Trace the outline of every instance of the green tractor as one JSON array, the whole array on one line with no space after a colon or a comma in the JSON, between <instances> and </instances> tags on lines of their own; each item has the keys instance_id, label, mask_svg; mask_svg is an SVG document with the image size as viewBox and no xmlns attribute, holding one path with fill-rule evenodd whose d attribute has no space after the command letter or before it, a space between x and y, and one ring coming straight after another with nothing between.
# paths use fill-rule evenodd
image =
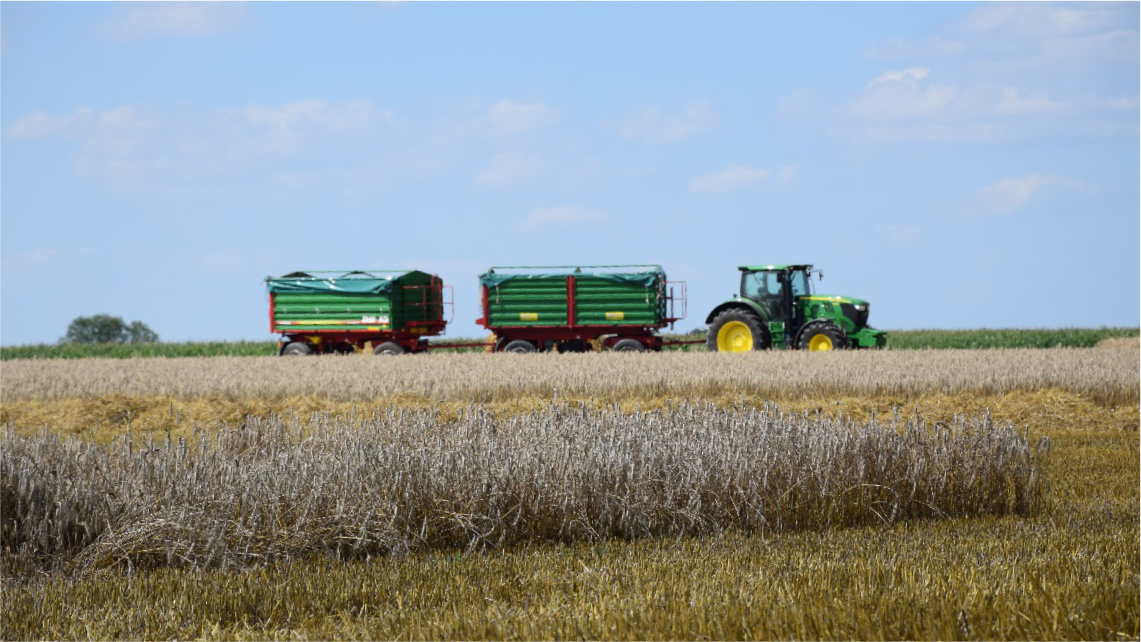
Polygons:
<instances>
[{"instance_id":1,"label":"green tractor","mask_svg":"<svg viewBox=\"0 0 1141 642\"><path fill-rule=\"evenodd\" d=\"M884 347L888 333L873 328L867 324L869 308L867 301L848 297L814 294L811 279L813 265L787 265L741 266L741 285L739 294L717 306L708 316L707 350L724 352L743 352L773 348L795 348L813 351L825 351L850 348ZM822 272L816 270L816 275L822 279Z\"/></svg>"}]
</instances>

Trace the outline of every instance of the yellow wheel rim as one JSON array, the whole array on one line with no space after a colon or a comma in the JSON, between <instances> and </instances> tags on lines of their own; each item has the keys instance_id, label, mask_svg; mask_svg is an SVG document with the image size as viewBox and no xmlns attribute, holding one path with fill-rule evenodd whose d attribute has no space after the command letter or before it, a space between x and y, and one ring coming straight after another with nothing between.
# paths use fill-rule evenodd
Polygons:
<instances>
[{"instance_id":1,"label":"yellow wheel rim","mask_svg":"<svg viewBox=\"0 0 1141 642\"><path fill-rule=\"evenodd\" d=\"M808 347L809 351L829 351L833 350L833 342L829 336L822 334L818 334L810 339Z\"/></svg>"},{"instance_id":2,"label":"yellow wheel rim","mask_svg":"<svg viewBox=\"0 0 1141 642\"><path fill-rule=\"evenodd\" d=\"M725 352L745 352L754 350L754 342L751 329L744 323L739 321L729 321L718 330L717 341L718 351Z\"/></svg>"}]
</instances>

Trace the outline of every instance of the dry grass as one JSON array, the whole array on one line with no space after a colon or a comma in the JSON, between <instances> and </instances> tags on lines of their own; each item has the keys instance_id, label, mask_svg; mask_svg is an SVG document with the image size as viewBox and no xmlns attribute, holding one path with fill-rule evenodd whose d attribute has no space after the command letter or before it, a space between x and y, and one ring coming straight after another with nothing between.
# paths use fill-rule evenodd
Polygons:
<instances>
[{"instance_id":1,"label":"dry grass","mask_svg":"<svg viewBox=\"0 0 1141 642\"><path fill-rule=\"evenodd\" d=\"M567 397L652 400L668 397L701 398L742 395L777 398L825 399L831 396L882 396L906 398L932 394L997 395L1016 391L1063 390L1106 404L1137 403L1141 384L1137 356L1129 350L1060 349L1033 350L840 352L820 355L793 351L740 354L709 353L520 355L449 354L415 355L394 359L358 356L285 359L278 357L233 357L121 360L29 360L4 362L2 401L71 399L123 395L132 397L163 396L185 400L215 397L230 400L267 400L314 395L340 401L369 401L403 396L468 403L504 402L521 397Z\"/></svg>"},{"instance_id":2,"label":"dry grass","mask_svg":"<svg viewBox=\"0 0 1141 642\"><path fill-rule=\"evenodd\" d=\"M591 638L604 639L1136 639L1141 635L1138 362L1135 347L1123 349L914 353L706 355L427 355L404 359L199 359L43 364L3 363L3 516L31 516L5 522L0 638L419 639ZM881 494L852 500L853 453L898 455L890 466L864 468L896 483L898 513L885 523ZM956 452L977 464L996 463L1002 444L1017 446L970 486L970 466L951 465L959 491L928 474L917 478L914 496L905 477ZM863 424L889 418L896 407L908 419L917 411L935 431L876 432ZM589 530L566 531L545 488L563 488ZM963 517L931 518L931 489L965 497ZM1043 434L1052 440L1044 504L1038 463L1026 450ZM756 429L769 401L810 418L775 419L763 440ZM419 506L422 514L402 523L366 509L378 505ZM577 449L572 458L526 445L543 435ZM776 485L772 472L828 471L797 485ZM1030 489L1027 515L984 515L1016 510L1019 479ZM767 468L771 486L750 496L748 484ZM39 496L40 508L11 508L10 498ZM971 432L986 411L1002 429ZM859 435L882 440L867 452L850 447ZM782 493L799 508L771 513ZM624 534L620 512L641 529ZM127 495L133 510L114 510Z\"/></svg>"},{"instance_id":3,"label":"dry grass","mask_svg":"<svg viewBox=\"0 0 1141 642\"><path fill-rule=\"evenodd\" d=\"M1096 344L1095 348L1108 349L1131 350L1141 350L1141 337L1112 337L1103 339Z\"/></svg>"},{"instance_id":4,"label":"dry grass","mask_svg":"<svg viewBox=\"0 0 1141 642\"><path fill-rule=\"evenodd\" d=\"M1042 505L1045 489L1041 468L1049 443L1033 446L1011 426L996 426L986 417L927 427L916 418L861 425L816 416L780 414L774 407L725 409L696 403L634 414L563 404L507 419L470 407L455 421L442 420L434 411L389 410L361 418L320 418L312 424L271 418L189 439L135 442L130 435L107 447L48 434L25 438L6 431L0 461L0 495L4 516L0 541L9 553L50 566L147 568L168 565L237 567L318 555L353 558L430 549L485 549L535 542L692 535L727 530L772 532L855 525L922 517L1035 513Z\"/></svg>"},{"instance_id":5,"label":"dry grass","mask_svg":"<svg viewBox=\"0 0 1141 642\"><path fill-rule=\"evenodd\" d=\"M439 401L403 395L374 402L339 401L313 395L275 399L225 399L218 397L194 398L106 396L73 399L12 401L0 405L0 421L25 437L45 430L97 443L108 443L129 431L140 438L192 438L198 431L268 419L274 415L291 417L307 422L317 417L352 417L392 408L410 410L431 409L444 419L455 420L470 403L451 401ZM819 413L832 418L846 418L860 422L889 416L900 409L909 412L919 408L928 422L950 422L957 415L978 416L989 412L997 423L1010 423L1041 434L1052 434L1059 426L1080 425L1087 431L1137 431L1141 410L1137 403L1113 406L1098 403L1072 392L1048 389L1029 392L1011 392L998 395L938 394L913 397L868 397L836 396L825 399L815 399L727 395L702 399L724 408L740 404L760 409L774 400L787 413ZM586 398L561 398L565 401L600 409L618 406L624 411L659 410L678 403L677 399L663 398L649 400L633 399L608 401ZM551 402L541 397L520 397L506 401L485 403L480 408L501 418L539 411Z\"/></svg>"},{"instance_id":6,"label":"dry grass","mask_svg":"<svg viewBox=\"0 0 1141 642\"><path fill-rule=\"evenodd\" d=\"M0 627L2 639L718 639L1136 639L1139 633L1138 450L1136 433L1083 433L1080 425L1059 426L1050 465L1054 507L1037 517L977 517L749 535L728 531L708 536L529 545L491 552L433 551L347 562L317 559L264 566L242 571L165 569L127 574L111 569L79 577L57 574L22 583L5 582Z\"/></svg>"}]
</instances>

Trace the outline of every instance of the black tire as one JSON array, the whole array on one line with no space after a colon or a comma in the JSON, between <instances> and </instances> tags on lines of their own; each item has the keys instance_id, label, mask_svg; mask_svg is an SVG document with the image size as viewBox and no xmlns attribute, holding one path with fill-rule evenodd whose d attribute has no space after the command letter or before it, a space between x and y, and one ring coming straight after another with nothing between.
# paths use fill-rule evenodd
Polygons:
<instances>
[{"instance_id":1,"label":"black tire","mask_svg":"<svg viewBox=\"0 0 1141 642\"><path fill-rule=\"evenodd\" d=\"M713 320L707 332L707 351L714 352L719 352L719 336L726 327L734 328L729 324L744 324L748 329L751 335L752 344L751 351L767 350L771 344L769 335L760 318L755 314L740 308L730 308L719 313ZM732 352L745 352L750 350L746 348L741 350L725 350Z\"/></svg>"},{"instance_id":2,"label":"black tire","mask_svg":"<svg viewBox=\"0 0 1141 642\"><path fill-rule=\"evenodd\" d=\"M281 356L308 356L313 354L312 348L307 342L301 341L287 343L281 350Z\"/></svg>"},{"instance_id":3,"label":"black tire","mask_svg":"<svg viewBox=\"0 0 1141 642\"><path fill-rule=\"evenodd\" d=\"M385 342L378 345L374 350L374 355L388 356L395 355L400 355L407 352L405 348L399 344L394 342Z\"/></svg>"},{"instance_id":4,"label":"black tire","mask_svg":"<svg viewBox=\"0 0 1141 642\"><path fill-rule=\"evenodd\" d=\"M508 342L503 347L502 351L508 353L532 353L536 351L535 345L528 341L524 340L513 340Z\"/></svg>"},{"instance_id":5,"label":"black tire","mask_svg":"<svg viewBox=\"0 0 1141 642\"><path fill-rule=\"evenodd\" d=\"M816 321L806 324L799 334L797 345L798 349L810 351L821 351L840 350L849 348L849 340L843 329L833 323L826 321Z\"/></svg>"},{"instance_id":6,"label":"black tire","mask_svg":"<svg viewBox=\"0 0 1141 642\"><path fill-rule=\"evenodd\" d=\"M612 351L617 352L641 352L645 350L645 345L641 342L635 339L625 338L617 341L612 348Z\"/></svg>"}]
</instances>

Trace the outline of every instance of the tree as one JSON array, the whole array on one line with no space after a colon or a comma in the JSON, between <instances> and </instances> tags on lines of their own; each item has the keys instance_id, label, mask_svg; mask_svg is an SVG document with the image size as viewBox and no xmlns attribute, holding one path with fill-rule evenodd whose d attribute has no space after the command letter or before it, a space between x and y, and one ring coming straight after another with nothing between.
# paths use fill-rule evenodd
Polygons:
<instances>
[{"instance_id":1,"label":"tree","mask_svg":"<svg viewBox=\"0 0 1141 642\"><path fill-rule=\"evenodd\" d=\"M126 329L126 341L130 343L153 343L158 341L158 335L147 326L140 321L135 320Z\"/></svg>"},{"instance_id":2,"label":"tree","mask_svg":"<svg viewBox=\"0 0 1141 642\"><path fill-rule=\"evenodd\" d=\"M88 317L78 317L71 322L65 335L60 341L64 343L150 343L158 341L158 335L140 321L134 321L128 325L121 318L105 314L99 314Z\"/></svg>"}]
</instances>

